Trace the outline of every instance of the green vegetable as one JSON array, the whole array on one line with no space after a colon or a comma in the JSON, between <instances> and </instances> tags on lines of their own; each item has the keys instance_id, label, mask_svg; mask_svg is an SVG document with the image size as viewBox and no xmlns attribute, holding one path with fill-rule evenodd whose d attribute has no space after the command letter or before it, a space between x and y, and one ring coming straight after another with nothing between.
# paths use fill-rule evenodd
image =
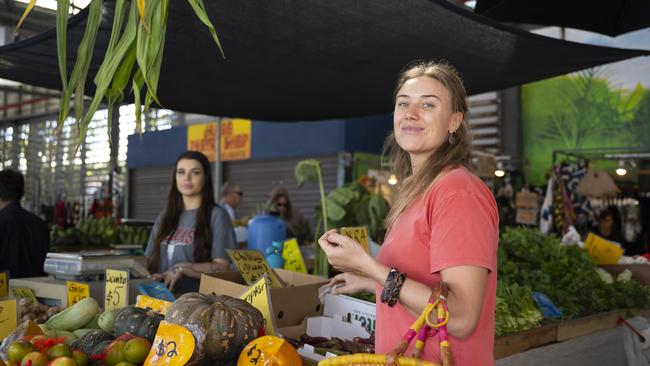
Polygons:
<instances>
[{"instance_id":1,"label":"green vegetable","mask_svg":"<svg viewBox=\"0 0 650 366\"><path fill-rule=\"evenodd\" d=\"M77 303L67 308L61 312L51 317L45 324L48 329L55 330L67 330L67 331L79 329L89 322L100 311L99 306L93 298L89 297L84 299Z\"/></svg>"}]
</instances>

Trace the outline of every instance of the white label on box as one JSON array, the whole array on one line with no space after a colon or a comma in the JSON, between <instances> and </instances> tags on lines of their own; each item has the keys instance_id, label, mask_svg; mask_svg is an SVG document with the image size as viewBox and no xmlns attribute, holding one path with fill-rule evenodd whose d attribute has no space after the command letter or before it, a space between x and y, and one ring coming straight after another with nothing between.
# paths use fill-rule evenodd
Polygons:
<instances>
[{"instance_id":1,"label":"white label on box","mask_svg":"<svg viewBox=\"0 0 650 366\"><path fill-rule=\"evenodd\" d=\"M341 295L325 294L323 302L324 304L323 316L330 316L334 317L338 316L343 317L343 320L357 321L370 332L375 331L376 325L376 306L375 304L347 296Z\"/></svg>"}]
</instances>

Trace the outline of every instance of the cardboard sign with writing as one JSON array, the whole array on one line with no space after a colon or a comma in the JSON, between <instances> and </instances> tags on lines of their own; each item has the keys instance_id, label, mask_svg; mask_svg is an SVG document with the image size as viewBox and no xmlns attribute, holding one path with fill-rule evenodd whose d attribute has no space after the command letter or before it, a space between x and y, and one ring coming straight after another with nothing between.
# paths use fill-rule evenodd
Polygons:
<instances>
[{"instance_id":1,"label":"cardboard sign with writing","mask_svg":"<svg viewBox=\"0 0 650 366\"><path fill-rule=\"evenodd\" d=\"M10 299L8 300L0 301L0 339L3 339L11 333L17 326L17 318L16 299Z\"/></svg>"},{"instance_id":2,"label":"cardboard sign with writing","mask_svg":"<svg viewBox=\"0 0 650 366\"><path fill-rule=\"evenodd\" d=\"M596 264L602 265L611 264L617 264L620 258L623 253L623 249L616 245L592 233L589 233L585 241L585 248L588 250L589 254Z\"/></svg>"},{"instance_id":3,"label":"cardboard sign with writing","mask_svg":"<svg viewBox=\"0 0 650 366\"><path fill-rule=\"evenodd\" d=\"M190 360L194 352L196 342L192 333L186 328L182 326L169 323L165 321L161 321L157 331L150 351L144 363L144 366L183 366Z\"/></svg>"},{"instance_id":4,"label":"cardboard sign with writing","mask_svg":"<svg viewBox=\"0 0 650 366\"><path fill-rule=\"evenodd\" d=\"M8 272L6 271L1 271L0 274L0 298L3 298L8 296L8 285L9 279Z\"/></svg>"},{"instance_id":5,"label":"cardboard sign with writing","mask_svg":"<svg viewBox=\"0 0 650 366\"><path fill-rule=\"evenodd\" d=\"M307 273L307 271L305 263L299 248L298 242L294 237L284 242L282 255L285 262L284 269L302 273Z\"/></svg>"},{"instance_id":6,"label":"cardboard sign with writing","mask_svg":"<svg viewBox=\"0 0 650 366\"><path fill-rule=\"evenodd\" d=\"M339 233L343 235L347 236L355 240L361 244L367 253L370 253L367 228L364 226L362 227L344 227L339 229Z\"/></svg>"},{"instance_id":7,"label":"cardboard sign with writing","mask_svg":"<svg viewBox=\"0 0 650 366\"><path fill-rule=\"evenodd\" d=\"M68 307L90 296L89 284L70 281L66 281L67 289L67 298L68 302L67 305Z\"/></svg>"},{"instance_id":8,"label":"cardboard sign with writing","mask_svg":"<svg viewBox=\"0 0 650 366\"><path fill-rule=\"evenodd\" d=\"M265 328L266 334L275 336L277 333L277 329L274 321L275 319L272 308L268 278L267 274L263 274L258 281L243 293L239 298L251 304L261 312L265 321Z\"/></svg>"},{"instance_id":9,"label":"cardboard sign with writing","mask_svg":"<svg viewBox=\"0 0 650 366\"><path fill-rule=\"evenodd\" d=\"M33 292L31 288L25 287L13 287L11 290L14 297L24 298L30 300L35 303L37 302L37 299Z\"/></svg>"},{"instance_id":10,"label":"cardboard sign with writing","mask_svg":"<svg viewBox=\"0 0 650 366\"><path fill-rule=\"evenodd\" d=\"M145 309L150 309L160 314L165 315L170 306L171 306L172 302L167 301L155 298L145 295L138 295L136 301L136 305L134 306Z\"/></svg>"},{"instance_id":11,"label":"cardboard sign with writing","mask_svg":"<svg viewBox=\"0 0 650 366\"><path fill-rule=\"evenodd\" d=\"M105 294L104 309L117 309L122 308L128 305L128 294L129 272L126 271L106 269L105 274Z\"/></svg>"},{"instance_id":12,"label":"cardboard sign with writing","mask_svg":"<svg viewBox=\"0 0 650 366\"><path fill-rule=\"evenodd\" d=\"M254 284L264 273L268 273L269 284L271 288L282 288L284 285L275 273L261 253L256 250L229 250L226 251L240 272L242 276L248 285Z\"/></svg>"}]
</instances>

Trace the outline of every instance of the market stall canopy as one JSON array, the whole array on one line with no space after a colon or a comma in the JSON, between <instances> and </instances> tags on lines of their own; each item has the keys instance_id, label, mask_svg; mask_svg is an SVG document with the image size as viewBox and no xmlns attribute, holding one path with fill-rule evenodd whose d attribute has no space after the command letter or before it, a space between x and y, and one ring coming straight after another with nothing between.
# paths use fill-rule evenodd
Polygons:
<instances>
[{"instance_id":1,"label":"market stall canopy","mask_svg":"<svg viewBox=\"0 0 650 366\"><path fill-rule=\"evenodd\" d=\"M215 44L186 1L171 1L165 51L158 94L163 107L178 111L275 121L314 120L333 118L346 118L390 112L392 108L392 94L398 72L410 61L418 59L447 59L459 69L471 94L510 87L603 64L649 54L650 51L597 47L548 38L505 26L444 0L335 0L331 1L301 0L268 1L258 0L205 1L208 13L215 24L227 57L222 59ZM31 39L0 47L0 77L38 86L61 89L56 52L55 30L50 30ZM87 12L83 11L70 19L68 31L68 65L72 66L77 45L83 34ZM103 22L96 45L97 50L106 50L114 3L106 0ZM103 52L96 50L89 74L89 80L93 79Z\"/></svg>"},{"instance_id":2,"label":"market stall canopy","mask_svg":"<svg viewBox=\"0 0 650 366\"><path fill-rule=\"evenodd\" d=\"M530 0L523 1L519 0L477 0L475 12L500 21L529 24L566 27L584 30L614 36L641 29L650 27L650 1L646 0Z\"/></svg>"},{"instance_id":3,"label":"market stall canopy","mask_svg":"<svg viewBox=\"0 0 650 366\"><path fill-rule=\"evenodd\" d=\"M590 171L580 180L575 191L580 195L586 197L602 198L609 197L615 197L620 193L620 189L616 185L611 177L607 172L603 171L594 172Z\"/></svg>"}]
</instances>

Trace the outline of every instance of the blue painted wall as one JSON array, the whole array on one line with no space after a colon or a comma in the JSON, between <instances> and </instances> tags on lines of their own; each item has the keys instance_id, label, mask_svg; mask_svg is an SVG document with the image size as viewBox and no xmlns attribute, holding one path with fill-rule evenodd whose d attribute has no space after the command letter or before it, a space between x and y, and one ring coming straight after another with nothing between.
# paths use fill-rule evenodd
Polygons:
<instances>
[{"instance_id":1,"label":"blue painted wall","mask_svg":"<svg viewBox=\"0 0 650 366\"><path fill-rule=\"evenodd\" d=\"M387 133L392 130L392 115L382 115L344 120L329 120L314 122L299 122L283 123L259 121L253 121L252 130L251 159L262 159L287 157L331 154L343 151L351 152L356 151L379 154ZM143 133L141 137L137 135L128 136L127 167L136 168L150 166L169 165L174 163L177 156L187 149L187 126L182 126L167 130Z\"/></svg>"}]
</instances>

